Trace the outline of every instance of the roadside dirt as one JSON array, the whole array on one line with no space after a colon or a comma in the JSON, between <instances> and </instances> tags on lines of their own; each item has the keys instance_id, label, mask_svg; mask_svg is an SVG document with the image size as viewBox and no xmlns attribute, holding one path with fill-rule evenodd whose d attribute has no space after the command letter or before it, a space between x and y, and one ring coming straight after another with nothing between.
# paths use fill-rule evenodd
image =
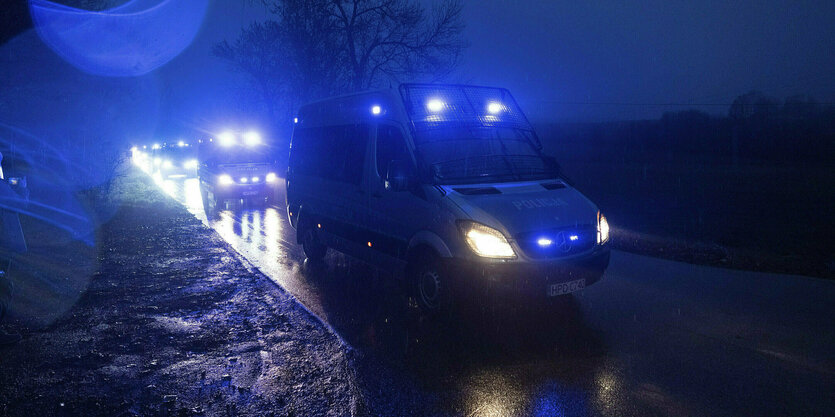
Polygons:
<instances>
[{"instance_id":1,"label":"roadside dirt","mask_svg":"<svg viewBox=\"0 0 835 417\"><path fill-rule=\"evenodd\" d=\"M0 415L351 415L355 410L354 376L350 366L352 351L296 301L241 258L223 240L174 201L161 194L144 176L132 175L120 187L122 202L117 212L98 234L95 259L85 259L89 276L79 280L87 287L72 289L71 305L60 307L58 317L42 319L50 314L26 317L42 288L67 278L56 277L35 283L24 281L33 275L25 271L11 276L19 290L15 300L16 312L4 326L22 331L25 339L17 345L0 348ZM73 246L52 247L56 259L71 263ZM68 264L48 271L52 275L80 270ZM29 242L37 253L38 242Z\"/></svg>"}]
</instances>

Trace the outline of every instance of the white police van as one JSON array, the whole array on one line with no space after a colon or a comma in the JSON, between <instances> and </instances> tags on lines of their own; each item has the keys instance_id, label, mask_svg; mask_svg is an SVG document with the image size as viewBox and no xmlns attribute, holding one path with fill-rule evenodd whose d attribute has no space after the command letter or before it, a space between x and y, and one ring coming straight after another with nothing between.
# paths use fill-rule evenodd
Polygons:
<instances>
[{"instance_id":1,"label":"white police van","mask_svg":"<svg viewBox=\"0 0 835 417\"><path fill-rule=\"evenodd\" d=\"M420 306L429 312L447 309L457 292L470 293L486 288L503 289L530 297L545 299L577 291L599 280L609 262L609 225L597 207L562 177L557 162L541 153L541 145L530 123L506 89L460 85L404 84L397 89L359 93L306 104L299 110L291 143L286 198L289 219L309 261L321 260L329 247L385 269L403 271Z\"/></svg>"}]
</instances>

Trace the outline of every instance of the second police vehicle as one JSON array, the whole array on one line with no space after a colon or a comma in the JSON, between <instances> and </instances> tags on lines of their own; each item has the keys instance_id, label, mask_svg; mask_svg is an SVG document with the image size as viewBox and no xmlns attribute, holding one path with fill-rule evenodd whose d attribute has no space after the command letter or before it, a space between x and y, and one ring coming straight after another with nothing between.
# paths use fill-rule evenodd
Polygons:
<instances>
[{"instance_id":1,"label":"second police vehicle","mask_svg":"<svg viewBox=\"0 0 835 417\"><path fill-rule=\"evenodd\" d=\"M241 132L226 131L210 138L201 140L199 144L199 162L198 174L202 199L207 212L214 215L228 202L241 202L268 203L274 200L278 183L275 161L272 152L259 133L253 131Z\"/></svg>"},{"instance_id":2,"label":"second police vehicle","mask_svg":"<svg viewBox=\"0 0 835 417\"><path fill-rule=\"evenodd\" d=\"M309 261L321 260L329 247L395 272L402 270L420 307L430 312L446 311L457 293L476 293L482 289L505 290L530 298L545 299L574 292L598 281L609 264L609 224L598 208L563 177L555 160L543 154L541 143L529 122L507 89L461 85L405 84L396 89L359 93L310 103L299 110L292 139L286 183L286 202L289 219Z\"/></svg>"}]
</instances>

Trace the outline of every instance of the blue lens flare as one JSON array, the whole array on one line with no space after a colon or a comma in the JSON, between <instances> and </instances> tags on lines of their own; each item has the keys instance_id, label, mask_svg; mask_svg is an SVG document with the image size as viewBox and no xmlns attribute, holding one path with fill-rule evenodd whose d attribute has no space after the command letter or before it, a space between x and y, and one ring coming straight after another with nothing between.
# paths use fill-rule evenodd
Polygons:
<instances>
[{"instance_id":1,"label":"blue lens flare","mask_svg":"<svg viewBox=\"0 0 835 417\"><path fill-rule=\"evenodd\" d=\"M57 54L72 65L86 73L105 76L123 77L144 75L169 62L190 45L202 25L209 0L133 0L114 8L96 12L67 6L45 0L28 0L35 29L42 40Z\"/></svg>"}]
</instances>

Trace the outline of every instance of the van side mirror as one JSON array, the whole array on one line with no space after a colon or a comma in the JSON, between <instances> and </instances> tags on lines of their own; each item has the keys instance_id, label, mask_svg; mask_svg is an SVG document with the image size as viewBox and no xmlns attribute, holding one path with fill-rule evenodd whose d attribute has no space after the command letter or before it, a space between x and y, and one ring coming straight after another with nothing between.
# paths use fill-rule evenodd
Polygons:
<instances>
[{"instance_id":1,"label":"van side mirror","mask_svg":"<svg viewBox=\"0 0 835 417\"><path fill-rule=\"evenodd\" d=\"M392 160L388 165L387 174L385 182L385 189L392 191L405 191L409 189L413 181L413 170L410 161L400 160Z\"/></svg>"}]
</instances>

